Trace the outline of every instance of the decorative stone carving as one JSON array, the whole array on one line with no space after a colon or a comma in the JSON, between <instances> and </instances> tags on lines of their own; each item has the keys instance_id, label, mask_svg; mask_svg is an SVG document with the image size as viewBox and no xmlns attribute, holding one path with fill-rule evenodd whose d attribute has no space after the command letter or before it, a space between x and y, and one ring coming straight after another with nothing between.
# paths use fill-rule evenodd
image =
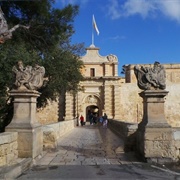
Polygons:
<instances>
[{"instance_id":1,"label":"decorative stone carving","mask_svg":"<svg viewBox=\"0 0 180 180\"><path fill-rule=\"evenodd\" d=\"M16 30L17 28L22 27L26 29L29 29L29 26L25 26L18 24L16 25L12 28L8 30L8 25L6 19L4 18L4 14L0 6L0 44L4 43L5 41L12 38L12 32Z\"/></svg>"},{"instance_id":2,"label":"decorative stone carving","mask_svg":"<svg viewBox=\"0 0 180 180\"><path fill-rule=\"evenodd\" d=\"M87 97L86 102L91 104L96 103L97 103L97 99L92 95L91 95Z\"/></svg>"},{"instance_id":3,"label":"decorative stone carving","mask_svg":"<svg viewBox=\"0 0 180 180\"><path fill-rule=\"evenodd\" d=\"M45 72L45 68L36 64L35 67L30 66L24 67L22 61L18 61L17 66L14 66L12 69L15 75L15 81L13 89L22 90L28 89L31 90L36 90L40 89L43 85L44 81L48 79L46 79L44 78Z\"/></svg>"},{"instance_id":4,"label":"decorative stone carving","mask_svg":"<svg viewBox=\"0 0 180 180\"><path fill-rule=\"evenodd\" d=\"M108 61L113 62L117 62L117 57L115 55L111 54L107 56Z\"/></svg>"},{"instance_id":5,"label":"decorative stone carving","mask_svg":"<svg viewBox=\"0 0 180 180\"><path fill-rule=\"evenodd\" d=\"M12 69L15 75L15 81L13 89L9 91L9 95L13 97L14 111L13 118L11 122L6 128L6 132L18 132L18 157L23 158L29 158L27 157L35 158L42 153L43 147L43 138L42 129L36 117L36 109L37 99L41 94L36 90L42 87L44 78L45 71L44 67L38 66L40 65L35 65L35 67L28 66L24 68L22 61L19 61Z\"/></svg>"},{"instance_id":6,"label":"decorative stone carving","mask_svg":"<svg viewBox=\"0 0 180 180\"><path fill-rule=\"evenodd\" d=\"M165 80L166 76L164 66L159 63L160 62L155 62L154 65L154 67L152 68L141 66L140 68L138 65L134 67L134 72L136 76L138 85L139 88L143 90L159 89L164 90L166 87Z\"/></svg>"}]
</instances>

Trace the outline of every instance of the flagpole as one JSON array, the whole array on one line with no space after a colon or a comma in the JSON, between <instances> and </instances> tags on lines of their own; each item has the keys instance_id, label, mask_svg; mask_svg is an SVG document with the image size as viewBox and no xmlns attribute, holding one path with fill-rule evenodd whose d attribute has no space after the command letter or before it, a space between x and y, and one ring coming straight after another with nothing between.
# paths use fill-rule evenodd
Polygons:
<instances>
[{"instance_id":1,"label":"flagpole","mask_svg":"<svg viewBox=\"0 0 180 180\"><path fill-rule=\"evenodd\" d=\"M93 17L92 19L92 45L94 45L94 38L93 25Z\"/></svg>"},{"instance_id":2,"label":"flagpole","mask_svg":"<svg viewBox=\"0 0 180 180\"><path fill-rule=\"evenodd\" d=\"M94 45L94 34L92 29L92 45Z\"/></svg>"}]
</instances>

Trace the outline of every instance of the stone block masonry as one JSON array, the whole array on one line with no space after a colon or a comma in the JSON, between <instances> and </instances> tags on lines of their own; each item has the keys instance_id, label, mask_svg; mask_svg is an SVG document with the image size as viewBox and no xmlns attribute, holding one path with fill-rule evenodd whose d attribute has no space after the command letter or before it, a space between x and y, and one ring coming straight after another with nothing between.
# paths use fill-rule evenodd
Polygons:
<instances>
[{"instance_id":1,"label":"stone block masonry","mask_svg":"<svg viewBox=\"0 0 180 180\"><path fill-rule=\"evenodd\" d=\"M56 149L58 140L59 138L68 133L73 129L74 129L76 122L76 120L66 120L68 121L63 121L56 123L43 126L43 150Z\"/></svg>"},{"instance_id":2,"label":"stone block masonry","mask_svg":"<svg viewBox=\"0 0 180 180\"><path fill-rule=\"evenodd\" d=\"M18 156L18 152L17 147L18 149L18 144L17 140L18 134L17 132L4 132L6 133L1 133L0 136L0 165L1 167L6 165L10 165L17 160Z\"/></svg>"}]
</instances>

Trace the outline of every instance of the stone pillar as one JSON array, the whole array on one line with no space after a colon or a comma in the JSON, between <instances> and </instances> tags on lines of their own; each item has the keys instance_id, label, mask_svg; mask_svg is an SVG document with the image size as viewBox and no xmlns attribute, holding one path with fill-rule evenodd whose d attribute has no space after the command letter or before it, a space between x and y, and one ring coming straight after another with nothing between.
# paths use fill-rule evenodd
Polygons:
<instances>
[{"instance_id":1,"label":"stone pillar","mask_svg":"<svg viewBox=\"0 0 180 180\"><path fill-rule=\"evenodd\" d=\"M66 94L65 103L65 120L71 120L75 117L73 116L74 108L73 95L71 93L67 92Z\"/></svg>"},{"instance_id":2,"label":"stone pillar","mask_svg":"<svg viewBox=\"0 0 180 180\"><path fill-rule=\"evenodd\" d=\"M40 95L40 93L36 91L32 90L13 90L9 92L11 93L10 94L14 99L14 113L13 118L10 124L6 127L6 131L9 132L18 132L18 157L23 158L29 158L27 157L35 158L42 153L43 147L43 135L41 126L38 122L36 116L36 107L37 99Z\"/></svg>"},{"instance_id":3,"label":"stone pillar","mask_svg":"<svg viewBox=\"0 0 180 180\"><path fill-rule=\"evenodd\" d=\"M142 96L143 98L144 114L142 122L139 124L137 138L137 148L139 152L147 161L152 162L161 163L168 162L172 161L172 157L173 157L171 148L172 142L172 132L171 127L167 122L165 118L164 111L164 98L168 93L167 91L161 90L147 90L140 93L141 98Z\"/></svg>"},{"instance_id":4,"label":"stone pillar","mask_svg":"<svg viewBox=\"0 0 180 180\"><path fill-rule=\"evenodd\" d=\"M116 64L114 64L114 76L118 76L118 65Z\"/></svg>"},{"instance_id":5,"label":"stone pillar","mask_svg":"<svg viewBox=\"0 0 180 180\"><path fill-rule=\"evenodd\" d=\"M104 64L105 66L105 76L109 76L109 64Z\"/></svg>"},{"instance_id":6,"label":"stone pillar","mask_svg":"<svg viewBox=\"0 0 180 180\"><path fill-rule=\"evenodd\" d=\"M108 117L108 118L112 118L111 103L112 103L111 98L112 98L111 93L111 89L110 85L105 85L104 88L104 110Z\"/></svg>"},{"instance_id":7,"label":"stone pillar","mask_svg":"<svg viewBox=\"0 0 180 180\"><path fill-rule=\"evenodd\" d=\"M80 119L79 118L82 112L80 111L82 111L81 107L82 101L81 100L81 96L80 92L77 92L75 99L75 110L76 124L78 127L80 124Z\"/></svg>"},{"instance_id":8,"label":"stone pillar","mask_svg":"<svg viewBox=\"0 0 180 180\"><path fill-rule=\"evenodd\" d=\"M114 101L114 119L120 119L120 111L119 113L120 109L120 86L119 85L115 85L114 88L114 99L113 97Z\"/></svg>"}]
</instances>

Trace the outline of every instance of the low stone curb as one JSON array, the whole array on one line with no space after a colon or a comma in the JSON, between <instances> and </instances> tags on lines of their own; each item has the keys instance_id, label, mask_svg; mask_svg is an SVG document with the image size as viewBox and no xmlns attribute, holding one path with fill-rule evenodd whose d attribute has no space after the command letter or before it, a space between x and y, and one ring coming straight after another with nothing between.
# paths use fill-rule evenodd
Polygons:
<instances>
[{"instance_id":1,"label":"low stone curb","mask_svg":"<svg viewBox=\"0 0 180 180\"><path fill-rule=\"evenodd\" d=\"M0 180L9 180L17 178L19 176L25 171L32 165L32 158L25 158L23 159L18 159L16 164L9 166L5 166L0 168Z\"/></svg>"}]
</instances>

